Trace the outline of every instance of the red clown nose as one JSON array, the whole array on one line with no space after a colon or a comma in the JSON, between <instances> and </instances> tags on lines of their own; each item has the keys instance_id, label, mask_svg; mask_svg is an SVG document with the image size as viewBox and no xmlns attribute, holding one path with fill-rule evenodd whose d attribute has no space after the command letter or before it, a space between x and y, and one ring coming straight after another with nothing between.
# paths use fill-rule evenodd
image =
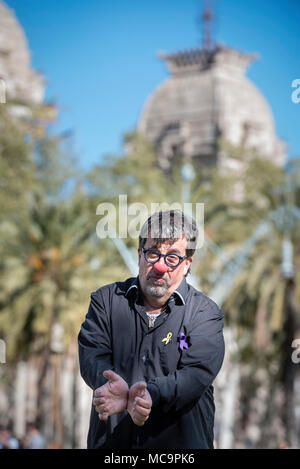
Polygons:
<instances>
[{"instance_id":1,"label":"red clown nose","mask_svg":"<svg viewBox=\"0 0 300 469\"><path fill-rule=\"evenodd\" d=\"M157 262L153 265L155 271L160 274L161 274L165 273L168 269L167 265L166 264L162 264Z\"/></svg>"}]
</instances>

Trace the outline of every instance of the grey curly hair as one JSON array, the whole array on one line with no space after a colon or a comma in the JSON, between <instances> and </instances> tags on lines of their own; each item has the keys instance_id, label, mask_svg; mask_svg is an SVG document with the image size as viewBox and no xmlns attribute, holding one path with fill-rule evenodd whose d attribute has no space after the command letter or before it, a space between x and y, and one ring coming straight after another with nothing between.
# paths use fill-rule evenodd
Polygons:
<instances>
[{"instance_id":1,"label":"grey curly hair","mask_svg":"<svg viewBox=\"0 0 300 469\"><path fill-rule=\"evenodd\" d=\"M157 212L151 215L144 224L141 229L139 237L139 249L143 248L148 237L152 238L156 241L158 246L164 243L173 244L178 239L185 237L187 240L186 256L191 257L195 252L198 235L198 230L197 225L194 219L180 210L169 210L162 212Z\"/></svg>"}]
</instances>

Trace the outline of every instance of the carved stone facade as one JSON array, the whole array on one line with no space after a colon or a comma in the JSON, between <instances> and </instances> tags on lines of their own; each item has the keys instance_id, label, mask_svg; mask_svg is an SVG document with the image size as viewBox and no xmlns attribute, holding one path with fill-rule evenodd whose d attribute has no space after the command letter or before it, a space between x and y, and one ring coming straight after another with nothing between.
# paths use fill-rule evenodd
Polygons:
<instances>
[{"instance_id":1,"label":"carved stone facade","mask_svg":"<svg viewBox=\"0 0 300 469\"><path fill-rule=\"evenodd\" d=\"M171 76L157 88L147 101L138 124L137 130L144 134L159 150L160 166L167 171L171 161L178 154L200 165L221 165L230 163L217 151L216 140L220 136L235 146L241 146L247 149L254 149L257 153L270 159L277 165L282 166L286 158L285 144L276 137L273 116L269 106L262 94L245 75L247 67L257 56L247 55L237 50L217 45L211 52L201 49L194 49L169 55L165 54L158 55L167 63Z\"/></svg>"},{"instance_id":2,"label":"carved stone facade","mask_svg":"<svg viewBox=\"0 0 300 469\"><path fill-rule=\"evenodd\" d=\"M15 16L14 12L10 9L0 0L0 77L5 83L6 92L7 96L7 100L19 101L23 103L40 104L44 98L45 81L41 74L31 69L31 58L24 32Z\"/></svg>"}]
</instances>

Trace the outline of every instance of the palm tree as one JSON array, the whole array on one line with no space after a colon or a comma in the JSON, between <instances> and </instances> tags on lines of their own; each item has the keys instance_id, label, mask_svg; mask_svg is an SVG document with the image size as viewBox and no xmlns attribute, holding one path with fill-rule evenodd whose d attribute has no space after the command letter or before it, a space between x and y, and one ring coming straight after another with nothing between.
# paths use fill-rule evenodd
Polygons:
<instances>
[{"instance_id":1,"label":"palm tree","mask_svg":"<svg viewBox=\"0 0 300 469\"><path fill-rule=\"evenodd\" d=\"M207 291L221 275L221 271L235 265L236 253L261 222L267 222L269 233L267 237L262 237L257 241L236 278L232 277L232 282L222 309L228 312L227 323L237 325L240 338L240 361L252 363L255 368L262 367L270 370L269 375L274 383L279 380L283 385L285 400L281 409L285 437L289 444L296 444L292 437L294 431L293 418L293 392L295 367L291 361L291 344L297 331L296 314L296 306L299 302L299 245L299 208L300 202L299 165L297 170L296 159L292 169L282 170L263 158L252 157L248 159L242 152L232 151L234 157L238 159L244 158L239 173L232 171L215 171L211 174L210 183L207 188L206 221L205 228L217 245L223 249L223 254L217 257L208 251L202 256L201 265L202 283ZM294 275L287 277L283 262L283 248L286 252L287 242L289 251L293 250Z\"/></svg>"},{"instance_id":2,"label":"palm tree","mask_svg":"<svg viewBox=\"0 0 300 469\"><path fill-rule=\"evenodd\" d=\"M95 234L95 228L91 216L91 205L84 193L79 190L70 161L62 157L59 147L59 139L45 137L38 140L32 139L30 143L24 143L24 134L20 131L20 155L24 155L24 161L20 158L20 168L15 160L9 162L11 173L16 175L15 185L23 189L14 192L14 200L10 202L11 194L3 186L0 194L1 200L8 210L0 223L1 237L0 253L1 257L0 269L2 274L0 293L0 335L7 343L7 362L12 366L20 360L36 357L39 371L38 384L38 404L37 417L41 417L45 378L53 353L53 333L58 323L63 329L62 343L66 349L76 339L84 313L87 307L89 294L96 282L95 277L100 270L91 267L91 262L95 256L95 252L92 248L91 240ZM16 149L13 138L8 131L0 159L2 167L8 167L7 159ZM25 168L29 183L22 180ZM14 123L11 127L13 134L18 125Z\"/></svg>"}]
</instances>

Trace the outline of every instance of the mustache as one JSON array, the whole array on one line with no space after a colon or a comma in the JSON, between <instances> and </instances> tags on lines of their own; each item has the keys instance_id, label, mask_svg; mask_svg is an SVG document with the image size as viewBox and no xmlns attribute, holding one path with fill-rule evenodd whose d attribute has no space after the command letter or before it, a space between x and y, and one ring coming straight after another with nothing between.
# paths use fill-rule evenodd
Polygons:
<instances>
[{"instance_id":1,"label":"mustache","mask_svg":"<svg viewBox=\"0 0 300 469\"><path fill-rule=\"evenodd\" d=\"M166 272L161 275L154 273L149 273L146 278L147 278L147 280L152 278L155 279L162 279L167 280Z\"/></svg>"}]
</instances>

